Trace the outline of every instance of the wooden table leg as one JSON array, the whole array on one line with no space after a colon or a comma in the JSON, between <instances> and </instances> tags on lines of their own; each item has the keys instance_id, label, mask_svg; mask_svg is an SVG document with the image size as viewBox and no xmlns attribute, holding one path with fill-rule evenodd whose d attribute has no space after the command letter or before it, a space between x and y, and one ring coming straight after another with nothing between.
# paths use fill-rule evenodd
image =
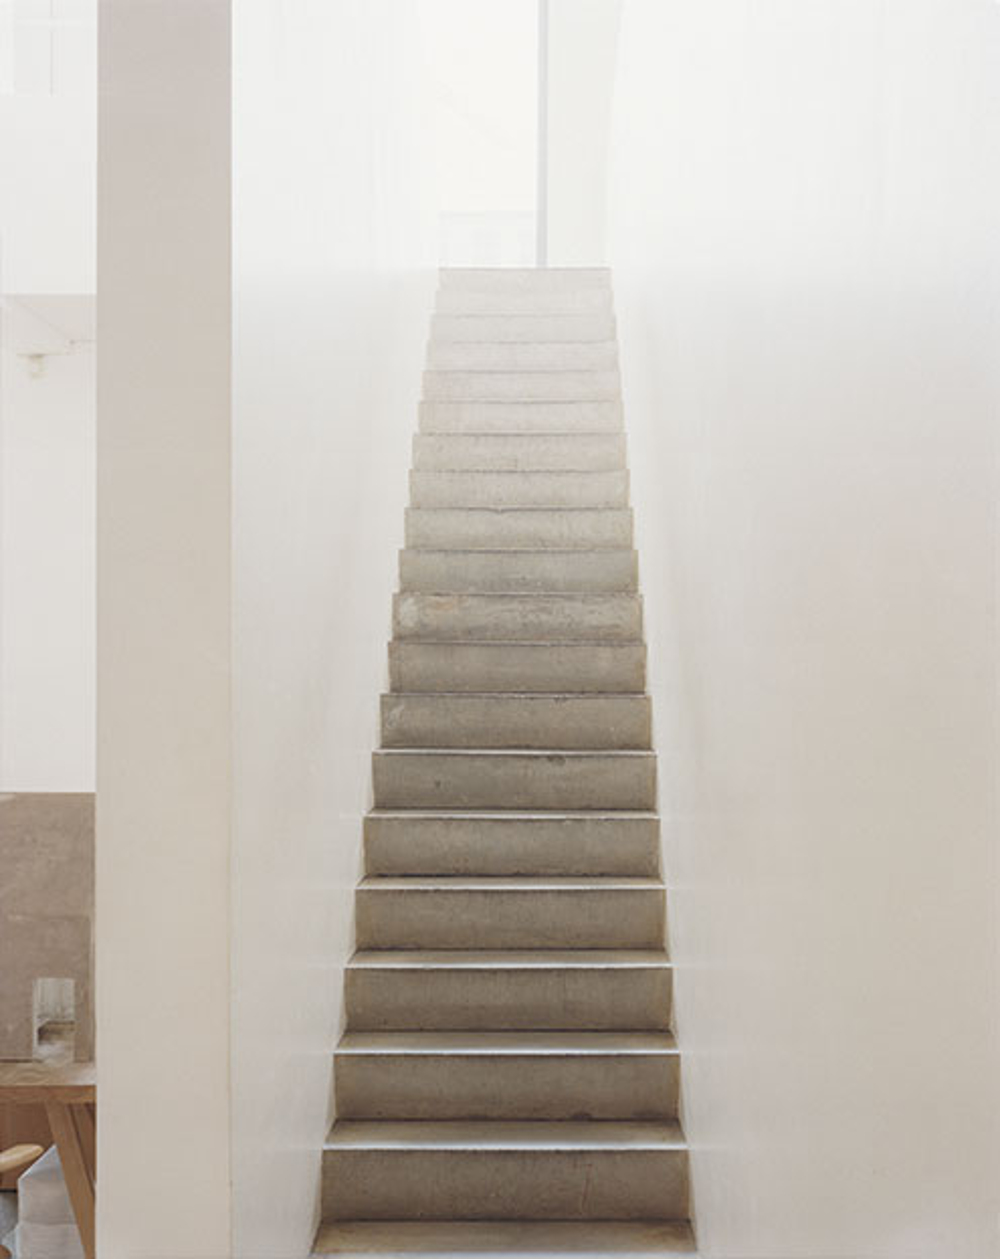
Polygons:
<instances>
[{"instance_id":1,"label":"wooden table leg","mask_svg":"<svg viewBox=\"0 0 1000 1259\"><path fill-rule=\"evenodd\" d=\"M73 1104L71 1111L74 1118L84 1160L92 1190L96 1193L96 1107L92 1104Z\"/></svg>"},{"instance_id":2,"label":"wooden table leg","mask_svg":"<svg viewBox=\"0 0 1000 1259\"><path fill-rule=\"evenodd\" d=\"M75 1107L59 1102L48 1102L46 1106L47 1116L58 1151L66 1184L86 1259L95 1259L95 1195L94 1164L94 1129L92 1116L87 1113L85 1107Z\"/></svg>"}]
</instances>

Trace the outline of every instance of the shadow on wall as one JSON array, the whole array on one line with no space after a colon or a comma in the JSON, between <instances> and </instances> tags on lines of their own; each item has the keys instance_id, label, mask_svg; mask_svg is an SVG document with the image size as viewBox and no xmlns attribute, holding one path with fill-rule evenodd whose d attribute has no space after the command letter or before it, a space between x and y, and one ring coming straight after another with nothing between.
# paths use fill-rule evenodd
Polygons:
<instances>
[{"instance_id":1,"label":"shadow on wall","mask_svg":"<svg viewBox=\"0 0 1000 1259\"><path fill-rule=\"evenodd\" d=\"M52 1058L65 1051L72 1037L76 1060L92 1060L94 1049L92 986L92 958L94 882L94 795L86 792L0 795L0 952L0 1059Z\"/></svg>"}]
</instances>

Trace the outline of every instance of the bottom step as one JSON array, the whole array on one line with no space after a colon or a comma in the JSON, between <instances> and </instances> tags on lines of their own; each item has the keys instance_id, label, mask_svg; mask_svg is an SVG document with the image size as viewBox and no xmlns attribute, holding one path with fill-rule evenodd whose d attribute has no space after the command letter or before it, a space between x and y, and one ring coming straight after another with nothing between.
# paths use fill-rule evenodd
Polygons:
<instances>
[{"instance_id":1,"label":"bottom step","mask_svg":"<svg viewBox=\"0 0 1000 1259\"><path fill-rule=\"evenodd\" d=\"M606 1223L524 1222L453 1222L437 1223L395 1221L391 1222L346 1222L322 1225L316 1239L314 1255L337 1255L344 1259L378 1256L382 1259L446 1259L462 1256L496 1259L508 1255L539 1259L568 1255L578 1259L602 1259L609 1255L617 1259L692 1256L697 1252L690 1226L673 1222Z\"/></svg>"},{"instance_id":2,"label":"bottom step","mask_svg":"<svg viewBox=\"0 0 1000 1259\"><path fill-rule=\"evenodd\" d=\"M340 1121L334 1123L323 1152L323 1218L328 1220L521 1221L686 1221L688 1217L687 1150L676 1122L556 1121Z\"/></svg>"}]
</instances>

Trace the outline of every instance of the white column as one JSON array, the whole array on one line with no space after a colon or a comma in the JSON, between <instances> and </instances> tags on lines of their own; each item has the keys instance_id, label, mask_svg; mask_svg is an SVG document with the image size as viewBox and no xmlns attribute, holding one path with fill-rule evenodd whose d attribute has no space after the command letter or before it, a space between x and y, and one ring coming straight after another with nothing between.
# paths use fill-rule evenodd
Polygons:
<instances>
[{"instance_id":1,"label":"white column","mask_svg":"<svg viewBox=\"0 0 1000 1259\"><path fill-rule=\"evenodd\" d=\"M103 1259L224 1257L230 1249L229 1086L229 890L231 779L230 664L230 6L227 0L100 0L98 423L98 806L97 837L98 1249Z\"/></svg>"}]
</instances>

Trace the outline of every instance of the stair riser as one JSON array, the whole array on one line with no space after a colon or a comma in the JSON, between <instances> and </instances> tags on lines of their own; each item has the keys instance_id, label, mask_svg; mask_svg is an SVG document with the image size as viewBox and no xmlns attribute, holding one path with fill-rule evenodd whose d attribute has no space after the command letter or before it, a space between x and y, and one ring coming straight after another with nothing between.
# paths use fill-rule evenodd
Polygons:
<instances>
[{"instance_id":1,"label":"stair riser","mask_svg":"<svg viewBox=\"0 0 1000 1259\"><path fill-rule=\"evenodd\" d=\"M383 695L382 700L382 747L475 748L545 748L611 750L647 750L651 745L651 704L647 696L514 697L457 695Z\"/></svg>"},{"instance_id":2,"label":"stair riser","mask_svg":"<svg viewBox=\"0 0 1000 1259\"><path fill-rule=\"evenodd\" d=\"M435 308L435 314L449 316L523 316L600 315L608 318L613 312L611 292L603 287L585 288L581 287L562 291L537 291L511 292L479 290L443 289L438 292Z\"/></svg>"},{"instance_id":3,"label":"stair riser","mask_svg":"<svg viewBox=\"0 0 1000 1259\"><path fill-rule=\"evenodd\" d=\"M627 510L597 510L529 511L456 509L422 510L408 509L406 517L406 546L433 549L471 549L536 548L581 549L611 547L632 548L632 513Z\"/></svg>"},{"instance_id":4,"label":"stair riser","mask_svg":"<svg viewBox=\"0 0 1000 1259\"><path fill-rule=\"evenodd\" d=\"M426 433L514 433L621 432L623 427L621 401L611 401L547 403L449 402L420 402L420 431Z\"/></svg>"},{"instance_id":5,"label":"stair riser","mask_svg":"<svg viewBox=\"0 0 1000 1259\"><path fill-rule=\"evenodd\" d=\"M415 472L410 473L411 505L418 508L515 508L519 507L614 508L622 509L628 507L628 474L624 472L536 472L532 473L474 472Z\"/></svg>"},{"instance_id":6,"label":"stair riser","mask_svg":"<svg viewBox=\"0 0 1000 1259\"><path fill-rule=\"evenodd\" d=\"M380 890L360 887L356 894L356 936L358 949L542 949L605 948L654 949L664 946L664 895L661 889L615 889L578 891Z\"/></svg>"},{"instance_id":7,"label":"stair riser","mask_svg":"<svg viewBox=\"0 0 1000 1259\"><path fill-rule=\"evenodd\" d=\"M633 595L565 596L558 598L531 596L422 595L405 593L396 596L394 602L394 634L399 640L416 639L516 642L575 641L623 642L640 639L642 631L642 609L640 599Z\"/></svg>"},{"instance_id":8,"label":"stair riser","mask_svg":"<svg viewBox=\"0 0 1000 1259\"><path fill-rule=\"evenodd\" d=\"M457 1119L594 1120L658 1120L676 1118L678 1093L678 1058L676 1054L494 1054L337 1054L336 1065L337 1114L339 1118L437 1120Z\"/></svg>"},{"instance_id":9,"label":"stair riser","mask_svg":"<svg viewBox=\"0 0 1000 1259\"><path fill-rule=\"evenodd\" d=\"M477 809L482 808L541 809L606 809L651 810L656 808L655 758L639 754L520 756L514 754L402 753L389 750L373 755L374 803L377 808Z\"/></svg>"},{"instance_id":10,"label":"stair riser","mask_svg":"<svg viewBox=\"0 0 1000 1259\"><path fill-rule=\"evenodd\" d=\"M574 434L538 433L534 434L418 434L414 439L413 468L426 471L486 470L501 471L611 471L624 470L626 462L625 438L620 434Z\"/></svg>"},{"instance_id":11,"label":"stair riser","mask_svg":"<svg viewBox=\"0 0 1000 1259\"><path fill-rule=\"evenodd\" d=\"M325 1150L323 1162L323 1213L331 1219L580 1219L611 1220L685 1218L688 1198L685 1154L678 1150L437 1150Z\"/></svg>"},{"instance_id":12,"label":"stair riser","mask_svg":"<svg viewBox=\"0 0 1000 1259\"><path fill-rule=\"evenodd\" d=\"M365 820L366 871L372 875L582 875L659 877L659 828L656 818L537 818L513 821L505 818L392 816L369 815Z\"/></svg>"},{"instance_id":13,"label":"stair riser","mask_svg":"<svg viewBox=\"0 0 1000 1259\"><path fill-rule=\"evenodd\" d=\"M618 368L617 344L612 340L575 342L567 341L524 343L501 341L457 342L432 338L428 348L427 365L431 370L464 371L614 371Z\"/></svg>"},{"instance_id":14,"label":"stair riser","mask_svg":"<svg viewBox=\"0 0 1000 1259\"><path fill-rule=\"evenodd\" d=\"M537 401L614 400L620 397L621 385L618 371L517 372L465 372L425 371L423 383L423 398L429 401Z\"/></svg>"},{"instance_id":15,"label":"stair riser","mask_svg":"<svg viewBox=\"0 0 1000 1259\"><path fill-rule=\"evenodd\" d=\"M555 267L549 268L527 267L447 267L439 271L439 292L455 291L474 292L557 292L595 289L610 292L610 269L603 267Z\"/></svg>"},{"instance_id":16,"label":"stair riser","mask_svg":"<svg viewBox=\"0 0 1000 1259\"><path fill-rule=\"evenodd\" d=\"M402 591L432 593L598 593L636 592L638 579L636 552L622 548L592 551L553 552L497 551L439 551L406 549L399 554L400 587Z\"/></svg>"},{"instance_id":17,"label":"stair riser","mask_svg":"<svg viewBox=\"0 0 1000 1259\"><path fill-rule=\"evenodd\" d=\"M642 693L645 688L645 646L641 643L429 643L400 641L389 644L390 682L392 692L467 692Z\"/></svg>"},{"instance_id":18,"label":"stair riser","mask_svg":"<svg viewBox=\"0 0 1000 1259\"><path fill-rule=\"evenodd\" d=\"M445 343L542 344L613 342L617 336L614 318L608 315L522 316L457 316L435 315L431 325L431 345L440 347Z\"/></svg>"},{"instance_id":19,"label":"stair riser","mask_svg":"<svg viewBox=\"0 0 1000 1259\"><path fill-rule=\"evenodd\" d=\"M671 971L665 967L504 968L437 970L347 968L345 986L348 1027L352 1030L668 1030L671 1004Z\"/></svg>"}]
</instances>

